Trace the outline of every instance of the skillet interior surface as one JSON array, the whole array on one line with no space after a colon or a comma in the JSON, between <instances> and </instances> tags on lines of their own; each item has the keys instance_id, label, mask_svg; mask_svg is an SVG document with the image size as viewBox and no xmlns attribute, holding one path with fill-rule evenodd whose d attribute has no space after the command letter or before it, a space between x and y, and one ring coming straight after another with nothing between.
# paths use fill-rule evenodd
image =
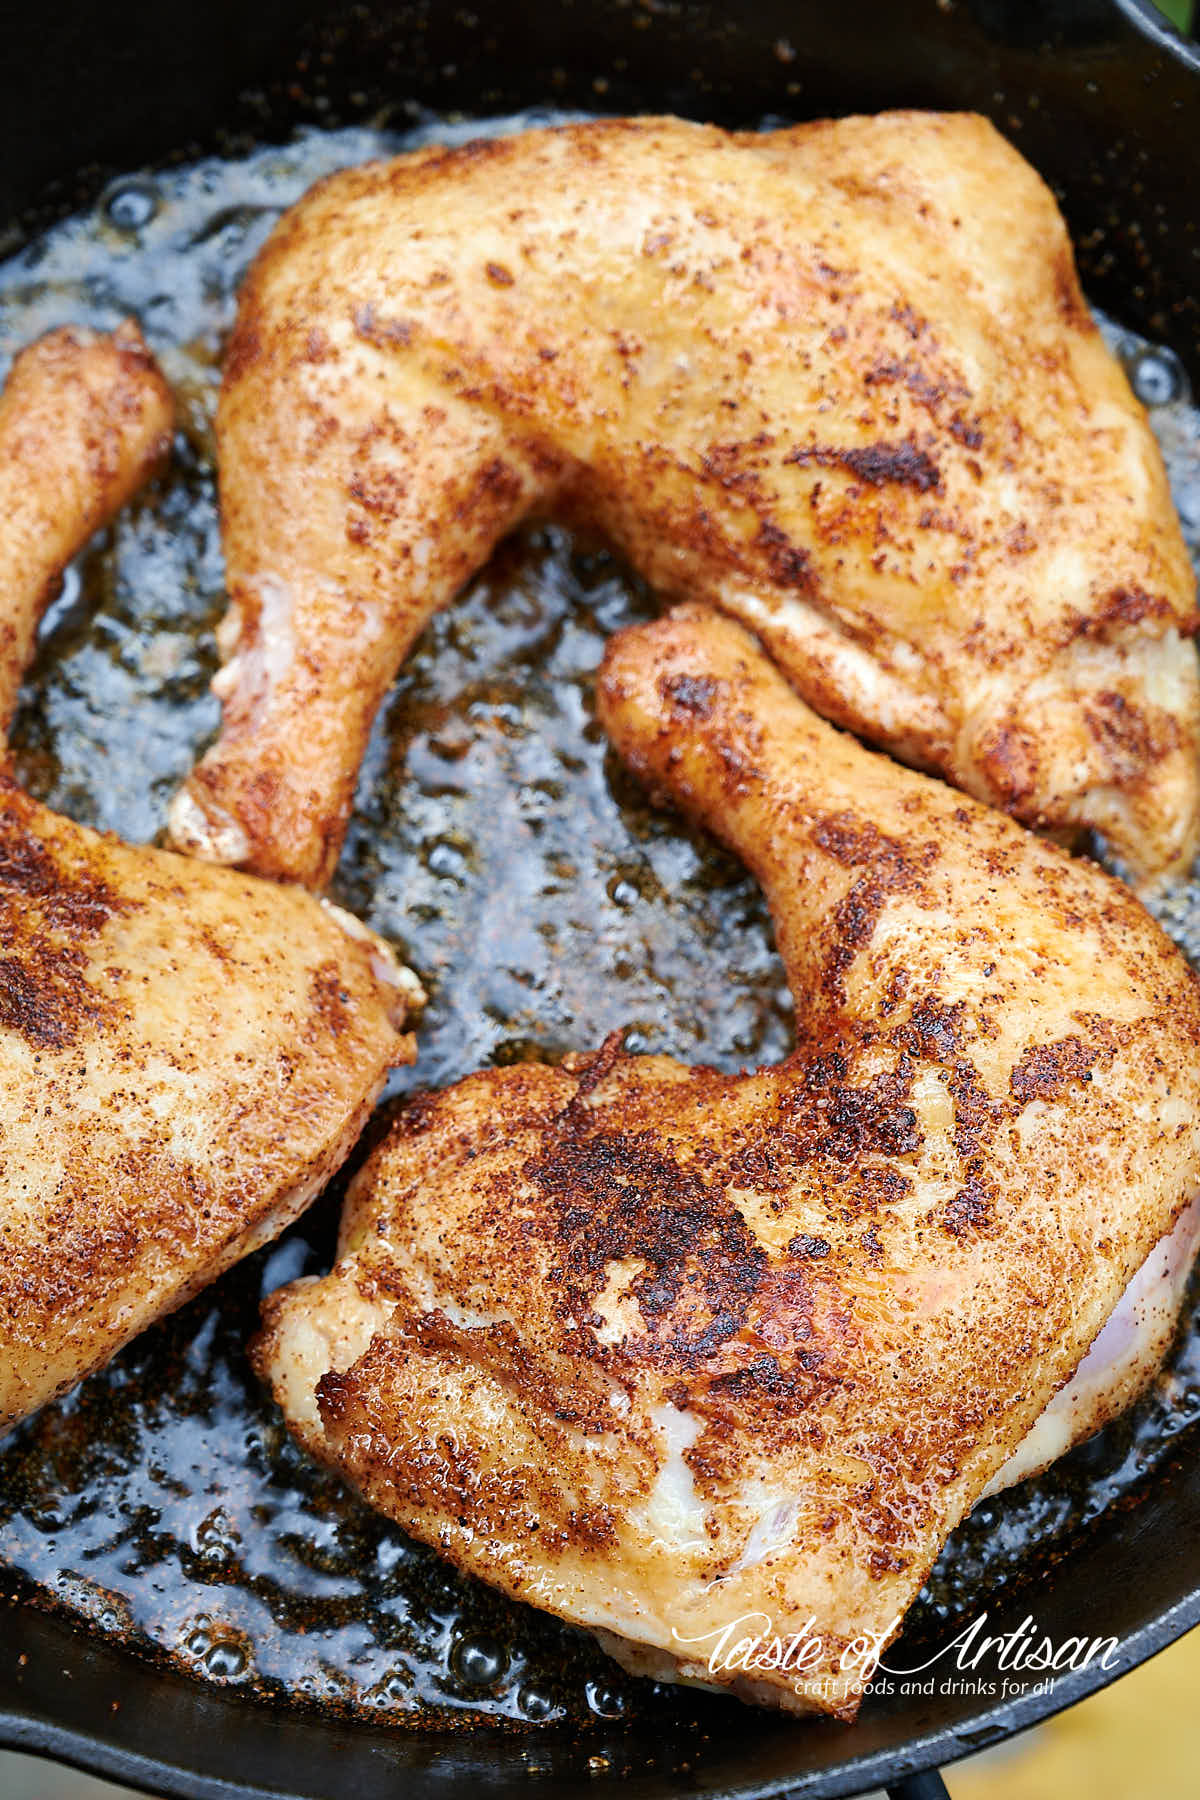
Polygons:
<instances>
[{"instance_id":1,"label":"skillet interior surface","mask_svg":"<svg viewBox=\"0 0 1200 1800\"><path fill-rule=\"evenodd\" d=\"M356 1788L382 1792L403 1769L412 1793L460 1779L500 1793L538 1776L546 1791L572 1792L580 1775L624 1774L641 1792L760 1791L801 1781L831 1793L975 1747L1052 1709L1104 1677L1094 1667L1039 1693L1037 1680L981 1666L975 1693L881 1692L856 1728L790 1725L628 1680L578 1636L459 1580L304 1465L248 1376L241 1353L261 1289L329 1259L336 1194L267 1256L254 1259L17 1437L0 1478L0 1544L14 1595L88 1621L91 1639L28 1611L5 1620L0 1683L8 1739L76 1757L167 1791L333 1792L353 1758ZM605 631L649 611L649 598L600 551L546 530L520 538L431 631L396 688L372 743L337 894L402 946L435 991L418 1066L392 1090L449 1080L484 1062L591 1046L614 1026L630 1027L629 1043L737 1066L785 1052L788 1002L754 884L711 844L650 811L613 765L589 720L589 682ZM50 614L16 736L19 774L56 807L140 841L156 835L169 792L216 721L207 686L222 590L208 424L219 344L238 277L277 210L325 168L389 147L415 125L429 85L429 20L396 105L378 126L106 186L96 205L0 271L0 361L22 340L67 316L107 324L133 306L187 401L173 474L85 557ZM1169 1468L1200 1405L1200 1335L1187 1328L1167 1377L1131 1418L1038 1485L980 1510L950 1546L897 1659L913 1665L986 1604L994 1632L1032 1612L1047 1634L1119 1635L1123 1667L1193 1621L1186 1556L1200 1511L1191 1471ZM933 98L916 72L885 95L831 100L789 38L758 45L778 115ZM1193 349L1185 295L1166 280L1144 283L1123 310ZM333 80L319 53L299 60L289 120L267 108L260 135L321 107ZM617 102L748 120L712 89L686 104L666 85ZM1186 512L1195 417L1179 406L1163 410ZM530 98L586 100L581 68L565 70ZM1167 921L1193 949L1200 907L1181 891ZM730 40L707 9L693 9L695 46ZM348 1711L407 1715L403 1731L342 1722ZM326 31L327 52L353 71L358 39ZM288 1693L322 1710L309 1716L249 1704ZM1059 57L1113 69L1097 38ZM591 77L592 108L629 74ZM379 93L345 88L345 109L365 112ZM1093 292L1112 290L1102 257L1091 270Z\"/></svg>"}]
</instances>

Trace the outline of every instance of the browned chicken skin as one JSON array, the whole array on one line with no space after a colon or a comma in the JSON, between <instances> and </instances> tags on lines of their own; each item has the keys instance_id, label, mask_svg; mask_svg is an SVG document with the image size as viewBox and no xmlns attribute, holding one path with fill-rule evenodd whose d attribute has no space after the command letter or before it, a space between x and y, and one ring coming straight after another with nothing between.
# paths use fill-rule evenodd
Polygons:
<instances>
[{"instance_id":1,"label":"browned chicken skin","mask_svg":"<svg viewBox=\"0 0 1200 1800\"><path fill-rule=\"evenodd\" d=\"M1186 1213L1200 1165L1200 987L1177 951L1123 886L970 799L891 764L815 718L740 627L703 608L687 608L611 641L599 690L602 722L631 768L725 838L764 883L797 1007L797 1051L782 1066L738 1076L620 1052L485 1072L411 1105L351 1189L334 1271L271 1295L255 1356L301 1442L356 1483L373 1504L472 1573L601 1634L623 1662L789 1707L854 1713L864 1670L842 1656L864 1633L885 1640L920 1588L947 1534L998 1477L1085 1356L1135 1274ZM798 1669L708 1667L724 1628L752 1615L751 1629L818 1638L820 1657Z\"/></svg>"},{"instance_id":2,"label":"browned chicken skin","mask_svg":"<svg viewBox=\"0 0 1200 1800\"><path fill-rule=\"evenodd\" d=\"M69 326L49 333L16 356L0 398L0 740L8 733L22 675L32 655L37 625L66 564L100 526L134 494L169 447L173 422L172 397L134 321L126 321L111 336Z\"/></svg>"},{"instance_id":3,"label":"browned chicken skin","mask_svg":"<svg viewBox=\"0 0 1200 1800\"><path fill-rule=\"evenodd\" d=\"M178 798L174 841L205 855L319 886L336 861L360 757L379 701L414 637L522 516L547 509L601 531L669 598L704 598L744 619L817 711L1038 827L1100 829L1139 877L1187 864L1197 847L1200 716L1194 582L1148 424L1082 302L1065 227L1041 179L980 117L901 113L742 136L669 119L606 121L409 155L326 179L283 219L246 280L225 372L217 426L231 610L223 634L223 731Z\"/></svg>"}]
</instances>

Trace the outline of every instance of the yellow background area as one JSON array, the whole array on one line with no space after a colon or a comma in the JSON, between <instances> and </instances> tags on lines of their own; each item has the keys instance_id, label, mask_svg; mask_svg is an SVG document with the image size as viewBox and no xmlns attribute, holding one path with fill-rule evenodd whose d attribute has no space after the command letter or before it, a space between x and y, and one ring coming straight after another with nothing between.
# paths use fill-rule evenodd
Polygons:
<instances>
[{"instance_id":1,"label":"yellow background area","mask_svg":"<svg viewBox=\"0 0 1200 1800\"><path fill-rule=\"evenodd\" d=\"M1200 1793L1200 1633L1198 1629L1128 1676L1011 1744L949 1768L944 1775L953 1800L1143 1800L1196 1800Z\"/></svg>"}]
</instances>

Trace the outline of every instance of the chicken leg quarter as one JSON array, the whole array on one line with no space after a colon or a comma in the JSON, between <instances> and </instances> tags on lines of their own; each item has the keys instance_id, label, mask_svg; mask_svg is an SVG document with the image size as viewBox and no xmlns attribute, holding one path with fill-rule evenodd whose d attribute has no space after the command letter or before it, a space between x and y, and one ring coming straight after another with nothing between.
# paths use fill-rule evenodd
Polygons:
<instances>
[{"instance_id":1,"label":"chicken leg quarter","mask_svg":"<svg viewBox=\"0 0 1200 1800\"><path fill-rule=\"evenodd\" d=\"M104 1363L138 1331L287 1226L348 1155L390 1065L413 1057L413 1042L399 1031L416 984L358 922L304 894L158 850L127 846L40 807L0 768L0 1431ZM171 398L134 325L107 338L72 329L52 333L18 357L0 403L0 723L7 724L43 602L70 555L132 492L168 442Z\"/></svg>"},{"instance_id":2,"label":"chicken leg quarter","mask_svg":"<svg viewBox=\"0 0 1200 1800\"><path fill-rule=\"evenodd\" d=\"M1066 231L1049 192L1021 157L979 117L902 113L740 136L671 119L607 121L414 154L332 176L286 215L248 275L226 361L217 425L230 610L222 632L222 732L177 798L172 831L181 848L319 886L335 863L371 718L414 637L524 515L549 511L602 532L669 599L705 599L743 619L815 710L1035 826L1100 829L1138 877L1188 864L1200 829L1200 683L1194 651L1195 585L1151 431L1081 299Z\"/></svg>"},{"instance_id":3,"label":"chicken leg quarter","mask_svg":"<svg viewBox=\"0 0 1200 1800\"><path fill-rule=\"evenodd\" d=\"M411 1104L350 1190L335 1269L271 1295L254 1355L300 1441L358 1485L369 1501L466 1570L600 1634L622 1662L665 1676L725 1684L761 1702L853 1715L864 1671L846 1651L867 1633L885 1641L919 1590L947 1535L1005 1468L1095 1343L1135 1274L1185 1219L1200 1165L1200 987L1181 957L1126 888L972 800L890 763L814 717L739 626L697 606L613 638L600 682L600 717L630 768L719 833L764 883L797 1008L797 1049L783 1065L736 1076L606 1047L561 1065L489 1070ZM725 1627L753 1614L753 1630L818 1639L816 1660L746 1673L708 1662Z\"/></svg>"}]
</instances>

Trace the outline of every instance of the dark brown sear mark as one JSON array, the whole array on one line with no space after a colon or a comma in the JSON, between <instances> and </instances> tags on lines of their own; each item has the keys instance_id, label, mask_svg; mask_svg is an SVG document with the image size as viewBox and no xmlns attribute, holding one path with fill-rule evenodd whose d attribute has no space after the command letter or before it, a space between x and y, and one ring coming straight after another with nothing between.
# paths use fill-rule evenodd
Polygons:
<instances>
[{"instance_id":1,"label":"dark brown sear mark","mask_svg":"<svg viewBox=\"0 0 1200 1800\"><path fill-rule=\"evenodd\" d=\"M710 718L720 687L720 683L708 677L679 674L664 679L661 685L661 691L672 707L690 714L699 719Z\"/></svg>"},{"instance_id":2,"label":"dark brown sear mark","mask_svg":"<svg viewBox=\"0 0 1200 1800\"><path fill-rule=\"evenodd\" d=\"M945 1206L943 1221L945 1229L954 1237L963 1237L986 1229L992 1223L993 1209L992 1196L982 1181L974 1175Z\"/></svg>"},{"instance_id":3,"label":"dark brown sear mark","mask_svg":"<svg viewBox=\"0 0 1200 1800\"><path fill-rule=\"evenodd\" d=\"M1126 631L1147 620L1170 619L1173 610L1164 595L1149 592L1137 585L1116 585L1104 595L1095 611L1074 623L1067 635L1067 641L1078 638L1106 641L1119 638ZM1193 623L1193 631L1200 630L1200 619Z\"/></svg>"},{"instance_id":4,"label":"dark brown sear mark","mask_svg":"<svg viewBox=\"0 0 1200 1800\"><path fill-rule=\"evenodd\" d=\"M37 1048L60 1050L75 1039L82 1023L94 1018L98 1009L80 971L78 954L69 951L46 955L43 951L35 960L6 956L0 959L0 1028L19 1034Z\"/></svg>"},{"instance_id":5,"label":"dark brown sear mark","mask_svg":"<svg viewBox=\"0 0 1200 1800\"><path fill-rule=\"evenodd\" d=\"M867 446L842 448L821 446L795 448L784 458L785 463L803 466L813 464L824 467L841 467L871 486L899 485L924 493L941 489L941 475L938 466L928 454L910 440L894 443L882 442Z\"/></svg>"},{"instance_id":6,"label":"dark brown sear mark","mask_svg":"<svg viewBox=\"0 0 1200 1800\"><path fill-rule=\"evenodd\" d=\"M411 321L402 319L380 319L372 305L364 304L357 309L354 315L354 327L356 335L378 348L406 347L411 342L414 328Z\"/></svg>"},{"instance_id":7,"label":"dark brown sear mark","mask_svg":"<svg viewBox=\"0 0 1200 1800\"><path fill-rule=\"evenodd\" d=\"M550 1273L551 1284L562 1288L572 1314L580 1323L589 1322L612 1261L636 1260L646 1265L631 1284L647 1335L635 1352L668 1367L688 1368L709 1356L740 1329L768 1265L768 1257L722 1183L705 1181L695 1170L681 1166L652 1131L634 1133L575 1126L574 1121L552 1139L546 1153L528 1163L523 1172L534 1187L540 1205L551 1207L553 1234L562 1247L561 1264Z\"/></svg>"},{"instance_id":8,"label":"dark brown sear mark","mask_svg":"<svg viewBox=\"0 0 1200 1800\"><path fill-rule=\"evenodd\" d=\"M32 827L37 809L8 777L0 777L0 1025L40 1049L61 1049L75 1041L81 1028L100 1019L112 1004L98 995L86 979L87 954L84 946L100 932L111 917L131 911L131 904L85 867L60 865Z\"/></svg>"},{"instance_id":9,"label":"dark brown sear mark","mask_svg":"<svg viewBox=\"0 0 1200 1800\"><path fill-rule=\"evenodd\" d=\"M1031 1047L1011 1071L1010 1086L1015 1100L1022 1106L1035 1099L1052 1100L1061 1097L1071 1084L1091 1082L1093 1069L1099 1058L1099 1052L1083 1043L1079 1037L1074 1035L1057 1042Z\"/></svg>"},{"instance_id":10,"label":"dark brown sear mark","mask_svg":"<svg viewBox=\"0 0 1200 1800\"><path fill-rule=\"evenodd\" d=\"M58 864L45 844L34 834L30 823L36 811L33 805L7 777L0 777L0 904L10 909L35 907L47 927L70 937L91 937L98 933L112 916L130 911L130 901L114 893L105 881L84 868L66 868Z\"/></svg>"},{"instance_id":11,"label":"dark brown sear mark","mask_svg":"<svg viewBox=\"0 0 1200 1800\"><path fill-rule=\"evenodd\" d=\"M796 544L777 526L768 520L761 524L755 541L756 547L762 552L772 579L778 586L813 593L816 584L811 555L806 548Z\"/></svg>"}]
</instances>

